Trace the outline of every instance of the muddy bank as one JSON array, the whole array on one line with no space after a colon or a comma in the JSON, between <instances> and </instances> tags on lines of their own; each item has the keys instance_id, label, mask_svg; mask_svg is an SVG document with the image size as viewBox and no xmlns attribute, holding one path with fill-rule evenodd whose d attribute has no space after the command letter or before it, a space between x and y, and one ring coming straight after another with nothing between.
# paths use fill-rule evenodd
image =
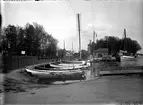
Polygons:
<instances>
[{"instance_id":1,"label":"muddy bank","mask_svg":"<svg viewBox=\"0 0 143 105\"><path fill-rule=\"evenodd\" d=\"M64 82L62 81L55 81L47 79L39 79L35 77L31 76L26 72L25 71L24 69L18 69L20 70L16 70L6 74L4 74L3 79L4 80L0 82L0 84L2 88L0 88L0 93L7 93L11 92L15 93L22 92L26 92L32 90L32 89L47 88L52 84L54 85L61 84L65 85L77 82L77 81L72 81L74 80ZM81 81L79 80L78 80L79 83Z\"/></svg>"},{"instance_id":2,"label":"muddy bank","mask_svg":"<svg viewBox=\"0 0 143 105\"><path fill-rule=\"evenodd\" d=\"M143 82L143 78L141 77L135 76L129 77L131 76L114 76L110 77L102 77L99 79L94 80L86 82L73 83L65 85L52 85L47 88L33 89L32 91L28 92L24 92L14 93L10 92L5 94L5 98L4 103L7 104L84 104L96 104L100 105L100 103L104 104L107 103L112 104L110 103L133 102L143 102L143 98L142 100L143 94L143 88L142 90Z\"/></svg>"},{"instance_id":3,"label":"muddy bank","mask_svg":"<svg viewBox=\"0 0 143 105\"><path fill-rule=\"evenodd\" d=\"M2 93L3 91L4 93L11 92L17 92L15 93L19 92L23 92L30 91L30 89L37 88L48 87L48 83L45 84L39 83L37 78L29 76L25 71L21 69L22 70L17 70L13 71L10 73L4 74L3 79L4 80L0 83L2 88L0 88L0 92Z\"/></svg>"}]
</instances>

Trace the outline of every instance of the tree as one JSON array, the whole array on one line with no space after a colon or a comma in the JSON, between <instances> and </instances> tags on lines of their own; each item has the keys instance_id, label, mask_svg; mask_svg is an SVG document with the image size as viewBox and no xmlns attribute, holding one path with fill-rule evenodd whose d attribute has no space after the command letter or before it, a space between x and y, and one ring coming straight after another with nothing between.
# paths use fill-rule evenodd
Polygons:
<instances>
[{"instance_id":1,"label":"tree","mask_svg":"<svg viewBox=\"0 0 143 105\"><path fill-rule=\"evenodd\" d=\"M90 54L93 54L94 50L98 49L99 48L108 48L109 50L109 54L115 55L121 50L127 50L128 55L129 54L133 53L134 55L138 52L137 51L141 50L141 47L137 41L133 40L130 38L119 39L118 37L110 36L105 36L105 37L99 40L97 40L97 43L95 43L93 42L88 44L88 48L90 48Z\"/></svg>"},{"instance_id":2,"label":"tree","mask_svg":"<svg viewBox=\"0 0 143 105\"><path fill-rule=\"evenodd\" d=\"M110 36L105 36L105 40L107 43L107 47L109 50L109 54L112 54L113 55L117 53L118 51L119 53L119 48L120 50L119 46L120 48L119 39L118 37Z\"/></svg>"},{"instance_id":3,"label":"tree","mask_svg":"<svg viewBox=\"0 0 143 105\"><path fill-rule=\"evenodd\" d=\"M48 52L46 52L49 57L55 57L57 52L57 45L58 41L50 35L47 35L47 40L48 38L47 42L48 40L48 46L47 44L46 51Z\"/></svg>"},{"instance_id":4,"label":"tree","mask_svg":"<svg viewBox=\"0 0 143 105\"><path fill-rule=\"evenodd\" d=\"M16 52L17 38L17 34L16 27L13 25L8 25L7 28L4 28L4 32L6 39L6 41L9 54L10 53Z\"/></svg>"},{"instance_id":5,"label":"tree","mask_svg":"<svg viewBox=\"0 0 143 105\"><path fill-rule=\"evenodd\" d=\"M134 55L138 52L137 51L141 50L141 46L140 45L136 40L132 40L131 38L126 38L124 39L120 39L121 46L121 50L126 50L128 54L129 54L133 53Z\"/></svg>"},{"instance_id":6,"label":"tree","mask_svg":"<svg viewBox=\"0 0 143 105\"><path fill-rule=\"evenodd\" d=\"M44 30L43 26L36 23L31 24L27 23L24 28L19 26L9 25L6 27L4 27L0 35L1 40L0 41L0 46L2 46L3 51L11 53L16 52L18 54L20 54L22 50L25 50L27 55L32 56L41 55L46 55L52 57L56 56L57 48L57 43L58 43L57 39L56 39L50 35Z\"/></svg>"},{"instance_id":7,"label":"tree","mask_svg":"<svg viewBox=\"0 0 143 105\"><path fill-rule=\"evenodd\" d=\"M16 50L18 54L22 53L20 52L24 50L25 52L26 48L26 35L25 31L22 27L18 26L16 27L17 33L17 46Z\"/></svg>"},{"instance_id":8,"label":"tree","mask_svg":"<svg viewBox=\"0 0 143 105\"><path fill-rule=\"evenodd\" d=\"M131 52L135 55L137 52L137 51L141 50L141 47L139 43L135 40L133 40L132 43L132 48Z\"/></svg>"},{"instance_id":9,"label":"tree","mask_svg":"<svg viewBox=\"0 0 143 105\"><path fill-rule=\"evenodd\" d=\"M45 49L46 44L47 45L46 41L48 40L45 40L46 33L43 26L36 23L33 23L34 29L35 27L35 32L34 45L34 52L38 52L37 53L36 55L40 55L41 52L41 48Z\"/></svg>"},{"instance_id":10,"label":"tree","mask_svg":"<svg viewBox=\"0 0 143 105\"><path fill-rule=\"evenodd\" d=\"M83 60L87 59L89 56L89 55L88 51L84 50L81 50L81 56Z\"/></svg>"},{"instance_id":11,"label":"tree","mask_svg":"<svg viewBox=\"0 0 143 105\"><path fill-rule=\"evenodd\" d=\"M2 22L2 16L0 12L0 28L1 30Z\"/></svg>"},{"instance_id":12,"label":"tree","mask_svg":"<svg viewBox=\"0 0 143 105\"><path fill-rule=\"evenodd\" d=\"M59 49L58 52L58 56L60 59L64 59L62 58L64 57L66 53L65 49Z\"/></svg>"}]
</instances>

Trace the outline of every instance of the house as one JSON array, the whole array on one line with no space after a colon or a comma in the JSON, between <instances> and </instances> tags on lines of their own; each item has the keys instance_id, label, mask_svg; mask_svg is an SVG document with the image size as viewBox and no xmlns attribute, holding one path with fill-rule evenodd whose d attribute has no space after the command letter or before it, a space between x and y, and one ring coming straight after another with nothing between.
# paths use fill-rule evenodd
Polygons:
<instances>
[{"instance_id":1,"label":"house","mask_svg":"<svg viewBox=\"0 0 143 105\"><path fill-rule=\"evenodd\" d=\"M68 61L73 59L73 55L72 51L66 51L65 53L65 57L64 55L63 60L68 60Z\"/></svg>"},{"instance_id":2,"label":"house","mask_svg":"<svg viewBox=\"0 0 143 105\"><path fill-rule=\"evenodd\" d=\"M101 58L106 57L108 56L108 52L109 52L108 48L100 48L96 50L95 50L93 55L94 59L96 56L96 58L101 57Z\"/></svg>"}]
</instances>

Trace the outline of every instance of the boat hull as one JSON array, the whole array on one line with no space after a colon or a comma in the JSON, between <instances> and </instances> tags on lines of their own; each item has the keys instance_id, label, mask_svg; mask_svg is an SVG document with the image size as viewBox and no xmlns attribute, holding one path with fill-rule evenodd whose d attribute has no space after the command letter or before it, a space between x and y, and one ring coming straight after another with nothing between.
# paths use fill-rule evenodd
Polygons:
<instances>
[{"instance_id":1,"label":"boat hull","mask_svg":"<svg viewBox=\"0 0 143 105\"><path fill-rule=\"evenodd\" d=\"M26 70L25 68L26 72L32 76L36 77L40 79L49 79L58 80L56 79L61 80L66 80L81 79L79 80L85 79L84 72L78 69L79 70L61 70L57 71L56 69L56 71L52 70L36 70L32 69L34 70L26 68Z\"/></svg>"},{"instance_id":2,"label":"boat hull","mask_svg":"<svg viewBox=\"0 0 143 105\"><path fill-rule=\"evenodd\" d=\"M134 59L136 58L133 56L121 56L121 61Z\"/></svg>"}]
</instances>

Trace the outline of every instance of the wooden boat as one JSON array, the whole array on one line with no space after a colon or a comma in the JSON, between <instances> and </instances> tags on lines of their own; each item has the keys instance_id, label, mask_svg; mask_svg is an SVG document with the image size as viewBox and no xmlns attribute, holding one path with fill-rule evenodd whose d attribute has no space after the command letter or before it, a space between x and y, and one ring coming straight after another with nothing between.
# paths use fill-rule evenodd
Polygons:
<instances>
[{"instance_id":1,"label":"wooden boat","mask_svg":"<svg viewBox=\"0 0 143 105\"><path fill-rule=\"evenodd\" d=\"M30 67L25 68L25 71L32 76L36 77L40 79L48 79L61 80L65 80L63 81L67 80L71 80L76 79L80 80L85 79L84 72L80 69L62 69L58 68L44 69L46 70L42 69L44 70L39 69L35 69L35 68L34 66L30 66Z\"/></svg>"},{"instance_id":2,"label":"wooden boat","mask_svg":"<svg viewBox=\"0 0 143 105\"><path fill-rule=\"evenodd\" d=\"M71 64L82 64L84 62L82 61L62 61L62 63Z\"/></svg>"},{"instance_id":3,"label":"wooden boat","mask_svg":"<svg viewBox=\"0 0 143 105\"><path fill-rule=\"evenodd\" d=\"M54 64L50 63L50 66L53 67L62 69L66 70L64 69L74 69L72 68L77 69L85 68L89 66L88 64L75 64L71 63L73 64L62 63L58 64Z\"/></svg>"},{"instance_id":4,"label":"wooden boat","mask_svg":"<svg viewBox=\"0 0 143 105\"><path fill-rule=\"evenodd\" d=\"M134 59L136 57L132 56L127 56L123 55L122 57L121 55L121 59L125 59L123 58L128 59Z\"/></svg>"},{"instance_id":5,"label":"wooden boat","mask_svg":"<svg viewBox=\"0 0 143 105\"><path fill-rule=\"evenodd\" d=\"M132 60L130 59L135 59L135 56L127 55L120 54L120 57L121 61Z\"/></svg>"}]
</instances>

